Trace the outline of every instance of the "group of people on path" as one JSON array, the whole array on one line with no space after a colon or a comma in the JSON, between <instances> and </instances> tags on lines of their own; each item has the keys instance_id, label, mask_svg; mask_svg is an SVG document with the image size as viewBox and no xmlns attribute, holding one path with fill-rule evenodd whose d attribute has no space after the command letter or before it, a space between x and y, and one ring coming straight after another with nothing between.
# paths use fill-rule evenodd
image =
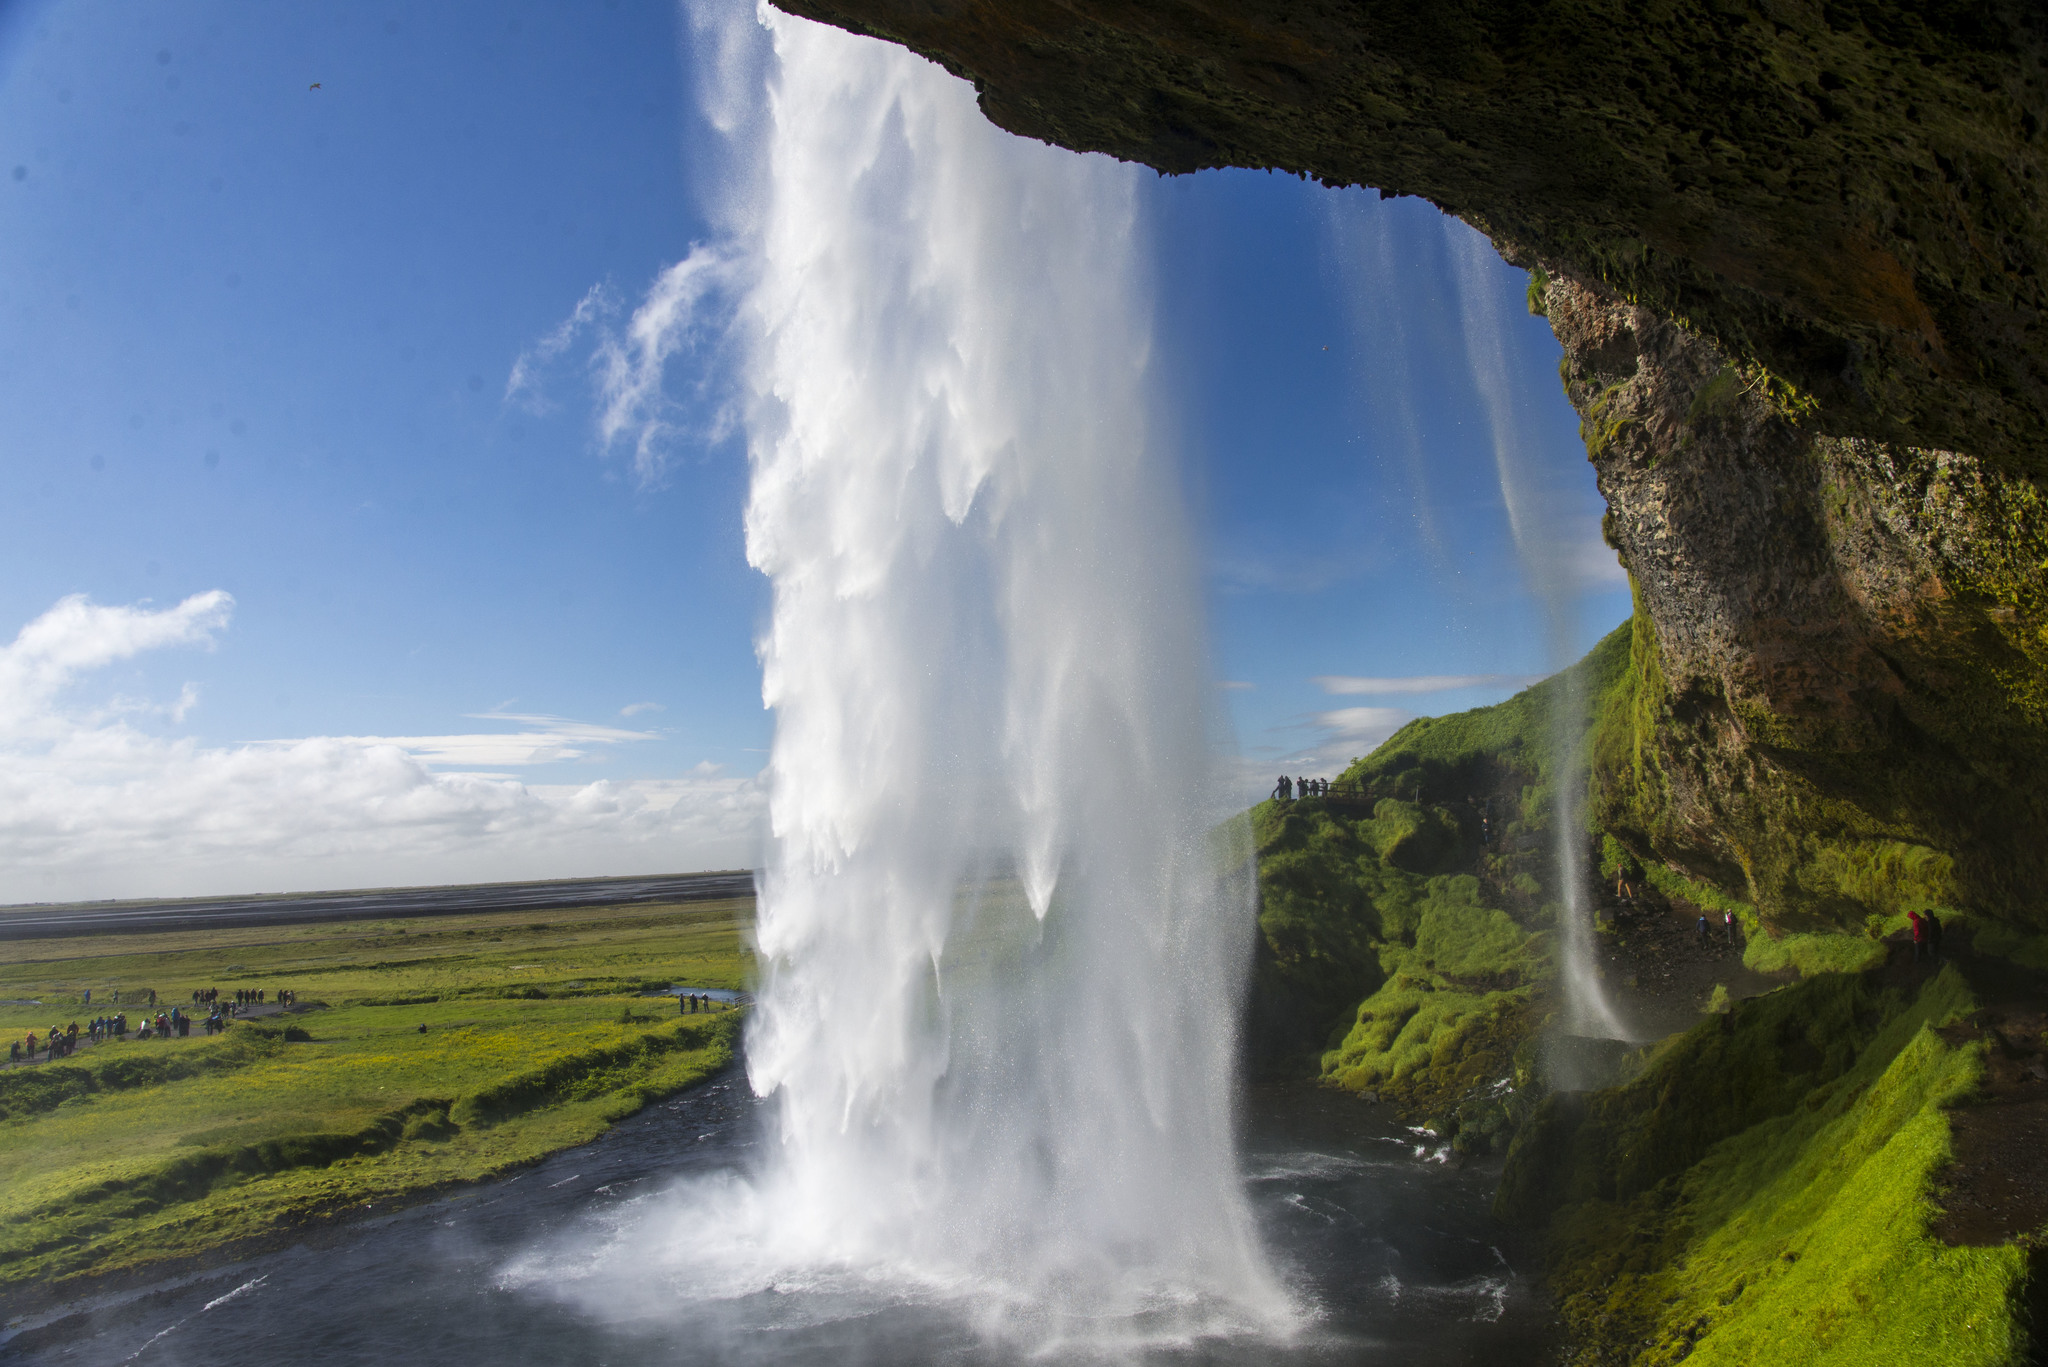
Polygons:
<instances>
[{"instance_id":1,"label":"group of people on path","mask_svg":"<svg viewBox=\"0 0 2048 1367\"><path fill-rule=\"evenodd\" d=\"M1737 919L1731 910L1723 913L1722 926L1727 945L1734 946L1738 943L1737 928ZM1703 911L1698 918L1696 926L1697 939L1703 947L1711 942L1711 916Z\"/></svg>"},{"instance_id":2,"label":"group of people on path","mask_svg":"<svg viewBox=\"0 0 2048 1367\"><path fill-rule=\"evenodd\" d=\"M714 999L708 995L690 994L678 994L679 1015L714 1009Z\"/></svg>"},{"instance_id":3,"label":"group of people on path","mask_svg":"<svg viewBox=\"0 0 2048 1367\"><path fill-rule=\"evenodd\" d=\"M197 1019L205 1035L222 1033L245 1008L261 1005L268 999L283 1007L296 1004L296 993L290 989L268 993L259 989L238 989L226 994L219 988L193 989L191 1006L212 1008L202 1019L197 1011L187 1011L178 1006L156 1011L157 991L148 988L142 995L150 1008L132 1028L127 1012L96 1016L82 1027L76 1020L64 1026L54 1025L44 1032L29 1031L24 1039L10 1041L7 1063L11 1065L51 1062L75 1054L81 1039L90 1045L128 1039L133 1028L135 1040L188 1038ZM83 991L81 1005L91 1005L91 989ZM110 1003L119 1004L120 989L111 989Z\"/></svg>"},{"instance_id":4,"label":"group of people on path","mask_svg":"<svg viewBox=\"0 0 2048 1367\"><path fill-rule=\"evenodd\" d=\"M1293 801L1297 796L1304 798L1329 796L1330 790L1330 781L1326 779L1314 779L1305 777L1293 778L1283 775L1278 778L1273 794L1274 799L1280 801Z\"/></svg>"},{"instance_id":5,"label":"group of people on path","mask_svg":"<svg viewBox=\"0 0 2048 1367\"><path fill-rule=\"evenodd\" d=\"M39 1048L45 1052L45 1061L54 1061L75 1052L80 1032L78 1024L74 1021L67 1028L52 1025L39 1040L35 1030L29 1031L25 1039L10 1042L9 1063L34 1062Z\"/></svg>"},{"instance_id":6,"label":"group of people on path","mask_svg":"<svg viewBox=\"0 0 2048 1367\"><path fill-rule=\"evenodd\" d=\"M236 1006L260 1006L273 999L278 1006L287 1007L296 1004L296 993L292 990L279 990L269 996L261 989L236 989L232 995L232 1004ZM193 999L195 1004L216 1004L220 998L220 988L194 990Z\"/></svg>"}]
</instances>

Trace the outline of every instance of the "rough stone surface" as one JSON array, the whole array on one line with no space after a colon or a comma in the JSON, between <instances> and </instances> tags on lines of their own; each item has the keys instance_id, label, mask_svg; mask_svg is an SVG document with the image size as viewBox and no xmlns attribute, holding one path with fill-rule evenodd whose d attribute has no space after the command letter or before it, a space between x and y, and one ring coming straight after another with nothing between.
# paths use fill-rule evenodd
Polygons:
<instances>
[{"instance_id":1,"label":"rough stone surface","mask_svg":"<svg viewBox=\"0 0 2048 1367\"><path fill-rule=\"evenodd\" d=\"M1944 0L1915 4L1811 0L1547 0L1353 0L777 0L786 10L907 45L975 82L989 118L1020 134L1181 172L1225 165L1268 168L1422 197L1584 279L1688 322L1740 360L1766 367L1814 403L1821 431L1962 450L2007 467L2048 470L2041 434L2048 421L2048 8L2026 0Z\"/></svg>"},{"instance_id":2,"label":"rough stone surface","mask_svg":"<svg viewBox=\"0 0 2048 1367\"><path fill-rule=\"evenodd\" d=\"M1638 670L1636 712L1627 720L1636 772L1606 774L1604 819L1640 847L1751 894L1770 912L1853 922L1883 908L1865 888L1889 846L1919 849L1930 900L1957 901L2027 922L2048 922L2048 784L2048 522L2036 484L1966 456L1820 435L1790 415L1761 373L1746 372L1711 342L1607 292L1558 280L1547 291L1549 318L1566 351L1564 378L1610 511L1604 529L1633 575L1656 655Z\"/></svg>"}]
</instances>

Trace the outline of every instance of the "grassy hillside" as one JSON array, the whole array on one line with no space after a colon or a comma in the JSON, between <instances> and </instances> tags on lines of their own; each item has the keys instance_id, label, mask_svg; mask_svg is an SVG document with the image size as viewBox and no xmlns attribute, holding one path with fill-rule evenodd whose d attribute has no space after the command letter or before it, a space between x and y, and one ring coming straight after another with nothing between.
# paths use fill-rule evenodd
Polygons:
<instances>
[{"instance_id":1,"label":"grassy hillside","mask_svg":"<svg viewBox=\"0 0 2048 1367\"><path fill-rule=\"evenodd\" d=\"M1557 918L1551 855L1552 711L1571 697L1559 675L1490 708L1412 722L1339 777L1338 786L1363 795L1359 802L1265 801L1251 812L1259 857L1260 935L1251 1032L1258 1065L1270 1072L1318 1071L1354 1089L1444 1092L1451 1077L1474 1071L1438 1056L1442 1048L1465 1049L1525 1006L1548 971L1548 933ZM1628 629L1625 624L1572 670L1583 727L1627 660Z\"/></svg>"},{"instance_id":2,"label":"grassy hillside","mask_svg":"<svg viewBox=\"0 0 2048 1367\"><path fill-rule=\"evenodd\" d=\"M1886 983L1880 975L1828 974L1752 1001L1660 1048L1637 1080L1607 1092L1549 1097L1516 1141L1497 1203L1511 1219L1549 1219L1553 1285L1583 1362L1775 1364L2007 1364L2020 1360L2028 1341L2020 1306L2028 1274L2028 1250L2021 1242L1950 1246L1929 1229L1952 1150L1948 1110L1974 1092L1983 1073L1984 1041L1952 1028L1977 1006L1961 976L1952 967L1920 987Z\"/></svg>"}]
</instances>

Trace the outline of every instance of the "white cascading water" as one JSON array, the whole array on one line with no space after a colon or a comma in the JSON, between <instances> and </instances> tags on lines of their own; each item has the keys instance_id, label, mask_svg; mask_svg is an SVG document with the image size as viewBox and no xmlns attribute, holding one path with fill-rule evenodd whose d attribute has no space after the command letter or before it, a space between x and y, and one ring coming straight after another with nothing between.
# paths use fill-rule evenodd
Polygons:
<instances>
[{"instance_id":1,"label":"white cascading water","mask_svg":"<svg viewBox=\"0 0 2048 1367\"><path fill-rule=\"evenodd\" d=\"M1015 139L984 120L968 86L902 49L763 11L774 45L764 187L739 323L750 354L748 556L773 584L773 608L759 648L776 731L770 767L772 844L758 909L762 985L747 1049L750 1081L776 1104L772 1161L716 1218L724 1270L841 1269L963 1298L994 1332L1043 1342L1276 1330L1291 1313L1255 1235L1236 1162L1230 1081L1252 924L1248 871L1226 874L1212 833L1209 689L1199 585L1176 476L1148 425L1149 319L1132 168Z\"/></svg>"},{"instance_id":2,"label":"white cascading water","mask_svg":"<svg viewBox=\"0 0 2048 1367\"><path fill-rule=\"evenodd\" d=\"M1558 677L1550 719L1553 772L1555 857L1562 902L1559 973L1565 998L1568 1033L1620 1039L1628 1034L1601 984L1595 961L1584 821L1586 699L1578 670L1572 622L1576 594L1569 546L1546 522L1542 502L1518 439L1508 367L1502 344L1508 326L1501 314L1497 286L1486 277L1498 265L1492 246L1478 233L1447 217L1444 228L1453 265L1469 368L1486 410L1499 483L1517 555L1544 608L1548 664Z\"/></svg>"}]
</instances>

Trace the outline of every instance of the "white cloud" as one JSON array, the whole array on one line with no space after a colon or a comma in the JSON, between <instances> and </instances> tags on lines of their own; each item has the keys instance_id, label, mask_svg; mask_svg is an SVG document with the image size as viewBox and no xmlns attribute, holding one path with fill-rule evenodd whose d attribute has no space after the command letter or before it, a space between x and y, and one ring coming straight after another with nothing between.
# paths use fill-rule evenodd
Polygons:
<instances>
[{"instance_id":1,"label":"white cloud","mask_svg":"<svg viewBox=\"0 0 2048 1367\"><path fill-rule=\"evenodd\" d=\"M629 321L623 338L608 330L602 335L595 358L601 409L597 422L600 439L608 449L627 436L633 441L635 471L643 483L656 483L665 470L669 445L679 434L675 405L666 395L664 383L669 363L677 352L698 342L707 330L706 301L731 286L736 266L734 258L719 248L699 244L681 261L663 270Z\"/></svg>"},{"instance_id":2,"label":"white cloud","mask_svg":"<svg viewBox=\"0 0 2048 1367\"><path fill-rule=\"evenodd\" d=\"M1333 737L1355 741L1370 739L1370 743L1376 746L1415 715L1398 708L1359 706L1315 714L1315 724L1331 733Z\"/></svg>"},{"instance_id":3,"label":"white cloud","mask_svg":"<svg viewBox=\"0 0 2048 1367\"><path fill-rule=\"evenodd\" d=\"M1317 675L1311 680L1326 693L1334 695L1389 695L1424 694L1479 687L1521 689L1541 680L1545 675L1481 674L1386 677Z\"/></svg>"},{"instance_id":4,"label":"white cloud","mask_svg":"<svg viewBox=\"0 0 2048 1367\"><path fill-rule=\"evenodd\" d=\"M226 592L217 590L192 596L170 609L151 611L141 606L101 606L82 594L69 595L22 629L12 643L0 649L0 737L18 736L46 724L55 697L79 675L144 651L170 645L211 645L215 634L227 625L235 601ZM136 706L113 700L109 707L133 711Z\"/></svg>"},{"instance_id":5,"label":"white cloud","mask_svg":"<svg viewBox=\"0 0 2048 1367\"><path fill-rule=\"evenodd\" d=\"M505 733L475 733L413 737L347 736L333 738L361 746L387 745L403 749L426 764L476 770L526 766L592 757L588 747L659 739L655 733L609 727L541 714L516 714L495 711L468 715L471 719L523 723L542 728ZM267 742L273 745L291 742Z\"/></svg>"},{"instance_id":6,"label":"white cloud","mask_svg":"<svg viewBox=\"0 0 2048 1367\"><path fill-rule=\"evenodd\" d=\"M736 427L729 405L713 397L725 374L716 362L698 367L692 387L696 405L686 408L666 391L671 364L680 353L709 349L715 357L726 336L732 314L729 302L741 263L729 250L700 243L682 260L662 270L621 331L615 324L621 304L603 283L590 288L563 322L524 350L512 364L503 400L539 414L554 408L544 389L547 374L588 334L592 340L587 366L596 395L596 435L605 450L630 442L635 476L643 486L659 484L679 440L720 441Z\"/></svg>"},{"instance_id":7,"label":"white cloud","mask_svg":"<svg viewBox=\"0 0 2048 1367\"><path fill-rule=\"evenodd\" d=\"M509 374L503 399L536 414L548 412L554 407L542 389L542 375L585 331L617 312L618 304L603 283L589 289L568 318L517 357Z\"/></svg>"},{"instance_id":8,"label":"white cloud","mask_svg":"<svg viewBox=\"0 0 2048 1367\"><path fill-rule=\"evenodd\" d=\"M643 701L630 704L620 709L620 716L628 718L648 712L662 712L666 710L665 705L657 702Z\"/></svg>"},{"instance_id":9,"label":"white cloud","mask_svg":"<svg viewBox=\"0 0 2048 1367\"><path fill-rule=\"evenodd\" d=\"M551 786L477 772L436 772L435 764L480 769L542 764L651 738L650 734L532 714L485 714L523 728L509 733L410 737L330 736L222 747L146 734L128 720L144 706L128 702L66 709L60 696L96 668L166 645L207 646L227 624L232 598L213 592L165 609L97 606L81 596L62 600L0 651L0 902L468 881L748 866L757 858L763 803L758 783L702 764L678 779ZM188 691L177 706L155 709L175 718L193 695Z\"/></svg>"}]
</instances>

